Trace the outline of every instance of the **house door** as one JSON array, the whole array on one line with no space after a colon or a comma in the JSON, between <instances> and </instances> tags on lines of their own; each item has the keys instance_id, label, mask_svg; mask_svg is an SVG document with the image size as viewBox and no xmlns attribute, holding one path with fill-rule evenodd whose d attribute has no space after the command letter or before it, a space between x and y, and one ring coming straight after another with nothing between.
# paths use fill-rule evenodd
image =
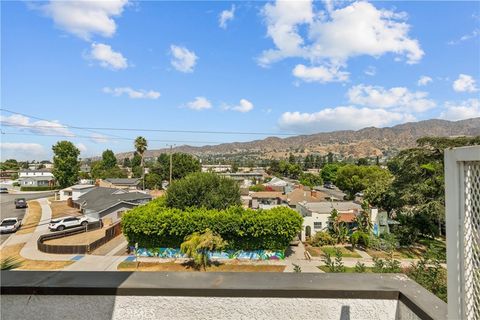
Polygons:
<instances>
[{"instance_id":1,"label":"house door","mask_svg":"<svg viewBox=\"0 0 480 320\"><path fill-rule=\"evenodd\" d=\"M310 226L306 226L305 231L305 235L307 238L311 237L311 228Z\"/></svg>"}]
</instances>

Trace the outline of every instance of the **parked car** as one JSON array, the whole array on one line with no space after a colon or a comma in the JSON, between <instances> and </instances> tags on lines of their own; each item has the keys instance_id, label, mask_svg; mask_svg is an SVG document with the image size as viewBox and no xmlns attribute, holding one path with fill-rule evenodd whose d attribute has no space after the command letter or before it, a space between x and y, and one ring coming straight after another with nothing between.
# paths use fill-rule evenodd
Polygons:
<instances>
[{"instance_id":1,"label":"parked car","mask_svg":"<svg viewBox=\"0 0 480 320\"><path fill-rule=\"evenodd\" d=\"M3 219L0 224L0 233L6 233L15 232L20 228L21 224L21 220L20 220L17 218L5 218L7 219Z\"/></svg>"},{"instance_id":2,"label":"parked car","mask_svg":"<svg viewBox=\"0 0 480 320\"><path fill-rule=\"evenodd\" d=\"M329 189L335 189L335 187L331 182L327 182L324 184L324 188Z\"/></svg>"},{"instance_id":3,"label":"parked car","mask_svg":"<svg viewBox=\"0 0 480 320\"><path fill-rule=\"evenodd\" d=\"M70 228L82 226L86 226L90 223L89 218L88 218L84 216L76 216L78 217L70 216L66 216L68 217L64 217L57 219L51 220L49 226L48 226L51 231L61 231L67 228Z\"/></svg>"},{"instance_id":4,"label":"parked car","mask_svg":"<svg viewBox=\"0 0 480 320\"><path fill-rule=\"evenodd\" d=\"M27 202L25 198L18 198L14 201L16 209L23 208L27 208Z\"/></svg>"},{"instance_id":5,"label":"parked car","mask_svg":"<svg viewBox=\"0 0 480 320\"><path fill-rule=\"evenodd\" d=\"M8 189L3 187L1 188L0 189L0 193L8 193Z\"/></svg>"}]
</instances>

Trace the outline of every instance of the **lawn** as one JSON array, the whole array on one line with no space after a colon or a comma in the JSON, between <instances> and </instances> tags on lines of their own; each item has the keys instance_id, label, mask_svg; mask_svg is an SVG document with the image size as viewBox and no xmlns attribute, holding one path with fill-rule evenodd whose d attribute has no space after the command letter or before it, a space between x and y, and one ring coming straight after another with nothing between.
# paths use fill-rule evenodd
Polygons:
<instances>
[{"instance_id":1,"label":"lawn","mask_svg":"<svg viewBox=\"0 0 480 320\"><path fill-rule=\"evenodd\" d=\"M54 219L66 216L75 216L80 215L77 208L73 208L67 205L67 201L54 201L50 200L50 205L52 212L52 219Z\"/></svg>"},{"instance_id":2,"label":"lawn","mask_svg":"<svg viewBox=\"0 0 480 320\"><path fill-rule=\"evenodd\" d=\"M140 262L137 269L137 262L124 261L118 265L117 269L120 271L147 271L180 272L191 272L198 271L190 265L185 263L165 262L166 263L150 262ZM224 263L218 263L207 267L206 272L283 272L286 266L282 265L266 265L246 264Z\"/></svg>"},{"instance_id":3,"label":"lawn","mask_svg":"<svg viewBox=\"0 0 480 320\"><path fill-rule=\"evenodd\" d=\"M327 253L334 257L336 249L340 249L340 253L341 252L343 257L352 258L362 258L359 254L354 251L350 249L352 247L340 247L342 246L336 247L330 246L318 247L306 246L306 250L314 257L318 257L324 255L322 254Z\"/></svg>"},{"instance_id":4,"label":"lawn","mask_svg":"<svg viewBox=\"0 0 480 320\"><path fill-rule=\"evenodd\" d=\"M41 207L38 201L28 201L28 206L27 213L23 220L22 219L22 224L21 228L17 231L17 234L24 234L33 233L38 225L40 221L42 213Z\"/></svg>"},{"instance_id":5,"label":"lawn","mask_svg":"<svg viewBox=\"0 0 480 320\"><path fill-rule=\"evenodd\" d=\"M21 263L20 267L16 268L16 270L60 270L69 265L73 263L73 261L57 261L35 260L31 260L23 258L20 254L20 252L23 247L25 243L21 243L15 245L7 246L1 249L0 254L2 260L8 257L12 257L13 258Z\"/></svg>"},{"instance_id":6,"label":"lawn","mask_svg":"<svg viewBox=\"0 0 480 320\"><path fill-rule=\"evenodd\" d=\"M356 273L355 271L355 267L345 267L345 273ZM327 273L330 273L329 268L327 266L321 265L323 266L318 266L319 269ZM366 269L365 273L371 273L373 272L373 268L371 267L366 267Z\"/></svg>"},{"instance_id":7,"label":"lawn","mask_svg":"<svg viewBox=\"0 0 480 320\"><path fill-rule=\"evenodd\" d=\"M398 249L394 251L394 258L399 259L418 259L423 258L431 245L435 250L437 252L436 257L442 262L446 261L446 246L445 242L437 240L425 239L421 239L416 245L409 247L403 247ZM390 254L384 251L380 251L369 249L367 249L367 253L372 257L385 258L390 257Z\"/></svg>"}]
</instances>

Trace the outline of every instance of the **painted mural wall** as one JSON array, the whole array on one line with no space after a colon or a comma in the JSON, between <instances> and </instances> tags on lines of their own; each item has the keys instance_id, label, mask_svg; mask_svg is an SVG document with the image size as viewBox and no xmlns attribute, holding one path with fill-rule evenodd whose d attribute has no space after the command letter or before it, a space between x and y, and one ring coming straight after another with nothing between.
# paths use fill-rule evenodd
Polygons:
<instances>
[{"instance_id":1,"label":"painted mural wall","mask_svg":"<svg viewBox=\"0 0 480 320\"><path fill-rule=\"evenodd\" d=\"M209 252L209 257L212 259L227 259L250 260L281 260L285 259L285 251L257 250L252 251L234 250L228 250L226 251L217 251ZM181 253L180 249L174 248L137 248L137 255L140 257L149 257L172 258L186 258L185 254ZM135 247L130 247L130 252L135 252Z\"/></svg>"}]
</instances>

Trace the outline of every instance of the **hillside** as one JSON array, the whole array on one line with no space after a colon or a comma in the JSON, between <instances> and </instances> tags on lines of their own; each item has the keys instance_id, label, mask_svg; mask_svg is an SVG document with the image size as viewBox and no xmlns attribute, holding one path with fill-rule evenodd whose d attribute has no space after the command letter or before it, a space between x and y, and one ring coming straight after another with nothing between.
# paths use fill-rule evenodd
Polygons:
<instances>
[{"instance_id":1,"label":"hillside","mask_svg":"<svg viewBox=\"0 0 480 320\"><path fill-rule=\"evenodd\" d=\"M297 155L305 155L309 153L316 153L325 154L329 152L346 157L365 157L384 156L395 153L399 150L415 146L418 138L426 136L444 137L453 136L475 136L480 135L480 117L458 121L439 120L435 119L402 124L391 127L381 128L369 127L356 131L350 130L294 136L285 138L271 137L261 140L256 140L248 142L237 142L208 146L197 147L184 145L173 149L177 152L184 152L194 154L203 157L210 157L221 156L227 157L242 154L266 159L286 157L291 152ZM167 148L146 151L146 157L156 157L162 153L168 152ZM131 157L133 152L117 154L118 158Z\"/></svg>"}]
</instances>

